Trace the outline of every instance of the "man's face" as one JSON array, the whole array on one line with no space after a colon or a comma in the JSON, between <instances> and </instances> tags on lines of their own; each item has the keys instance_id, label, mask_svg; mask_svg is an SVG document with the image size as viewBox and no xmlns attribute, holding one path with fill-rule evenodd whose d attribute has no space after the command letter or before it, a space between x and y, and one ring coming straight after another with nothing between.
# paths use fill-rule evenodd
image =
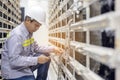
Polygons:
<instances>
[{"instance_id":1,"label":"man's face","mask_svg":"<svg viewBox=\"0 0 120 80\"><path fill-rule=\"evenodd\" d=\"M38 30L41 25L41 24L34 20L31 22L30 21L29 28L29 32L32 33Z\"/></svg>"}]
</instances>

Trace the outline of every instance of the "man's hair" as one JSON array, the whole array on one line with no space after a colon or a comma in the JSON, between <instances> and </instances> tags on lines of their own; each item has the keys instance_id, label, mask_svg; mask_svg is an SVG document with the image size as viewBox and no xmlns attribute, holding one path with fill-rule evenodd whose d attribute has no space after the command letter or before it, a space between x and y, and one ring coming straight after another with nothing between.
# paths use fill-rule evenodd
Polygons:
<instances>
[{"instance_id":1,"label":"man's hair","mask_svg":"<svg viewBox=\"0 0 120 80\"><path fill-rule=\"evenodd\" d=\"M27 16L26 15L24 21L31 20L31 17Z\"/></svg>"}]
</instances>

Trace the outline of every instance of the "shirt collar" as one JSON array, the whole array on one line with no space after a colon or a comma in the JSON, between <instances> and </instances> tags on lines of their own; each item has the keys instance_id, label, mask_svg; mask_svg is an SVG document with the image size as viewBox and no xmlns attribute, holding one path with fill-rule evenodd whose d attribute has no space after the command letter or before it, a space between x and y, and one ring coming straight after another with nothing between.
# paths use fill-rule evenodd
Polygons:
<instances>
[{"instance_id":1,"label":"shirt collar","mask_svg":"<svg viewBox=\"0 0 120 80\"><path fill-rule=\"evenodd\" d=\"M30 35L30 34L25 25L24 26L24 22L22 23L21 24L21 28L23 33L26 37Z\"/></svg>"}]
</instances>

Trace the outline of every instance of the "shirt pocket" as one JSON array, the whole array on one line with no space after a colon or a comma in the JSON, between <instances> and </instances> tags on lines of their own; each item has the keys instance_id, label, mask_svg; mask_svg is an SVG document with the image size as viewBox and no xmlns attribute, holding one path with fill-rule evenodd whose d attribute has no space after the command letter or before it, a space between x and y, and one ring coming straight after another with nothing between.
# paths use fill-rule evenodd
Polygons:
<instances>
[{"instance_id":1,"label":"shirt pocket","mask_svg":"<svg viewBox=\"0 0 120 80\"><path fill-rule=\"evenodd\" d=\"M24 47L24 51L27 55L28 54L31 52L30 47Z\"/></svg>"},{"instance_id":2,"label":"shirt pocket","mask_svg":"<svg viewBox=\"0 0 120 80\"><path fill-rule=\"evenodd\" d=\"M20 54L23 56L28 56L30 52L29 53L29 48L27 47L23 47L23 52Z\"/></svg>"},{"instance_id":3,"label":"shirt pocket","mask_svg":"<svg viewBox=\"0 0 120 80\"><path fill-rule=\"evenodd\" d=\"M27 47L23 47L25 52L28 52L29 50L29 48Z\"/></svg>"}]
</instances>

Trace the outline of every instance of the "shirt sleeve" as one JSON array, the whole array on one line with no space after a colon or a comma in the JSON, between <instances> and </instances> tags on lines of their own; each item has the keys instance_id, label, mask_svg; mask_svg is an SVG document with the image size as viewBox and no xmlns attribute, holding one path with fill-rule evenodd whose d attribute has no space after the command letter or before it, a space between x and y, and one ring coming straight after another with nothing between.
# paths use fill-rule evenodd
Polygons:
<instances>
[{"instance_id":1,"label":"shirt sleeve","mask_svg":"<svg viewBox=\"0 0 120 80\"><path fill-rule=\"evenodd\" d=\"M36 41L35 41L32 47L36 53L49 53L54 52L54 46L39 46Z\"/></svg>"},{"instance_id":2,"label":"shirt sleeve","mask_svg":"<svg viewBox=\"0 0 120 80\"><path fill-rule=\"evenodd\" d=\"M14 68L26 67L34 65L37 65L37 57L33 57L23 56L20 54L23 52L22 41L20 37L21 36L15 35L14 35L10 38L9 38L7 43L8 45L8 53L10 64L11 67Z\"/></svg>"}]
</instances>

